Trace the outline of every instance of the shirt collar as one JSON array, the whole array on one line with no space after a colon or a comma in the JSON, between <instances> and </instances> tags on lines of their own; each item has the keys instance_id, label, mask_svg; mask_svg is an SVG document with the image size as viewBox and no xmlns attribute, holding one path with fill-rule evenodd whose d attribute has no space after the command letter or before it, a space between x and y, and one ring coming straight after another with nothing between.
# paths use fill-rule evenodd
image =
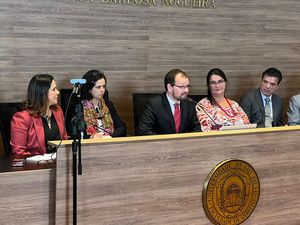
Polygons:
<instances>
[{"instance_id":1,"label":"shirt collar","mask_svg":"<svg viewBox=\"0 0 300 225\"><path fill-rule=\"evenodd\" d=\"M171 98L170 98L168 94L166 93L167 98L170 105L173 105L177 103L180 104L180 101L175 101Z\"/></svg>"},{"instance_id":2,"label":"shirt collar","mask_svg":"<svg viewBox=\"0 0 300 225\"><path fill-rule=\"evenodd\" d=\"M272 101L272 94L271 96L267 96L265 95L260 91L263 101L265 101L266 97L267 98L271 99L269 100Z\"/></svg>"}]
</instances>

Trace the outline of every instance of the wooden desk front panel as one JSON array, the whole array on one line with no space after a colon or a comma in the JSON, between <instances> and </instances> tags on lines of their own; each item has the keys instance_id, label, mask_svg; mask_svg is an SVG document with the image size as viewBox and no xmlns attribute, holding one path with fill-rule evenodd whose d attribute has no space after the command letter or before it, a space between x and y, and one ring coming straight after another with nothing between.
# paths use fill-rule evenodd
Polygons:
<instances>
[{"instance_id":1,"label":"wooden desk front panel","mask_svg":"<svg viewBox=\"0 0 300 225\"><path fill-rule=\"evenodd\" d=\"M0 173L0 225L55 225L55 169L43 169L41 170L36 170L13 172Z\"/></svg>"},{"instance_id":2,"label":"wooden desk front panel","mask_svg":"<svg viewBox=\"0 0 300 225\"><path fill-rule=\"evenodd\" d=\"M254 212L244 224L249 225L280 225L284 224L295 225L300 225L300 151L299 142L300 130L269 133L258 133L224 136L196 137L181 139L176 139L112 143L84 144L82 150L83 176L78 176L78 224L88 224L147 225L151 224L176 225L190 224L205 225L213 224L207 219L202 206L202 188L207 175L219 162L229 158L237 158L245 160L255 168L259 176L261 184L261 194L259 202ZM59 148L57 168L56 213L57 224L71 224L72 218L72 183L71 166L72 158L71 145Z\"/></svg>"}]
</instances>

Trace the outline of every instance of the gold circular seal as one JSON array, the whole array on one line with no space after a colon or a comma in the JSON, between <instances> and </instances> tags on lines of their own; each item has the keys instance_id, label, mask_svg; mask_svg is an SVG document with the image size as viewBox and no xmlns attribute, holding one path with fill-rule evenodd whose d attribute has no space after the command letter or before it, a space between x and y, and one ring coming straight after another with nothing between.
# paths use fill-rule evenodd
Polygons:
<instances>
[{"instance_id":1,"label":"gold circular seal","mask_svg":"<svg viewBox=\"0 0 300 225\"><path fill-rule=\"evenodd\" d=\"M202 199L205 212L211 221L219 225L237 225L243 222L251 215L255 208L259 199L260 193L260 186L259 179L256 172L252 166L243 160L233 159L228 159L218 164L210 173L206 179L203 189Z\"/></svg>"}]
</instances>

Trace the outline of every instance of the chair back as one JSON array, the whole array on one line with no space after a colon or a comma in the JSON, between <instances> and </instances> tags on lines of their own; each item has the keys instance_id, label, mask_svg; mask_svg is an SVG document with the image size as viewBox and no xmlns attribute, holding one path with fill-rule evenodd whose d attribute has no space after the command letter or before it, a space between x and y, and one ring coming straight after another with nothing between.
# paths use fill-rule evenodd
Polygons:
<instances>
[{"instance_id":1,"label":"chair back","mask_svg":"<svg viewBox=\"0 0 300 225\"><path fill-rule=\"evenodd\" d=\"M19 111L20 108L22 104L21 102L13 102L11 103L0 103L0 127L2 139L5 155L9 155L11 152L10 140L11 136L10 134L11 130L11 126L10 124L13 116L15 112Z\"/></svg>"}]
</instances>

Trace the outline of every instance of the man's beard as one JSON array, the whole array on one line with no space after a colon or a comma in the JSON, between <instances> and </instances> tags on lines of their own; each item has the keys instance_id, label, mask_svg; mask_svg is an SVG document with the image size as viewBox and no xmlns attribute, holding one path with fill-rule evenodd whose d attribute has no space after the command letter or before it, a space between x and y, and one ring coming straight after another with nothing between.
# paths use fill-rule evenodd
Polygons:
<instances>
[{"instance_id":1,"label":"man's beard","mask_svg":"<svg viewBox=\"0 0 300 225\"><path fill-rule=\"evenodd\" d=\"M179 100L185 100L187 98L188 94L189 93L182 93L178 98L177 100L181 101Z\"/></svg>"}]
</instances>

